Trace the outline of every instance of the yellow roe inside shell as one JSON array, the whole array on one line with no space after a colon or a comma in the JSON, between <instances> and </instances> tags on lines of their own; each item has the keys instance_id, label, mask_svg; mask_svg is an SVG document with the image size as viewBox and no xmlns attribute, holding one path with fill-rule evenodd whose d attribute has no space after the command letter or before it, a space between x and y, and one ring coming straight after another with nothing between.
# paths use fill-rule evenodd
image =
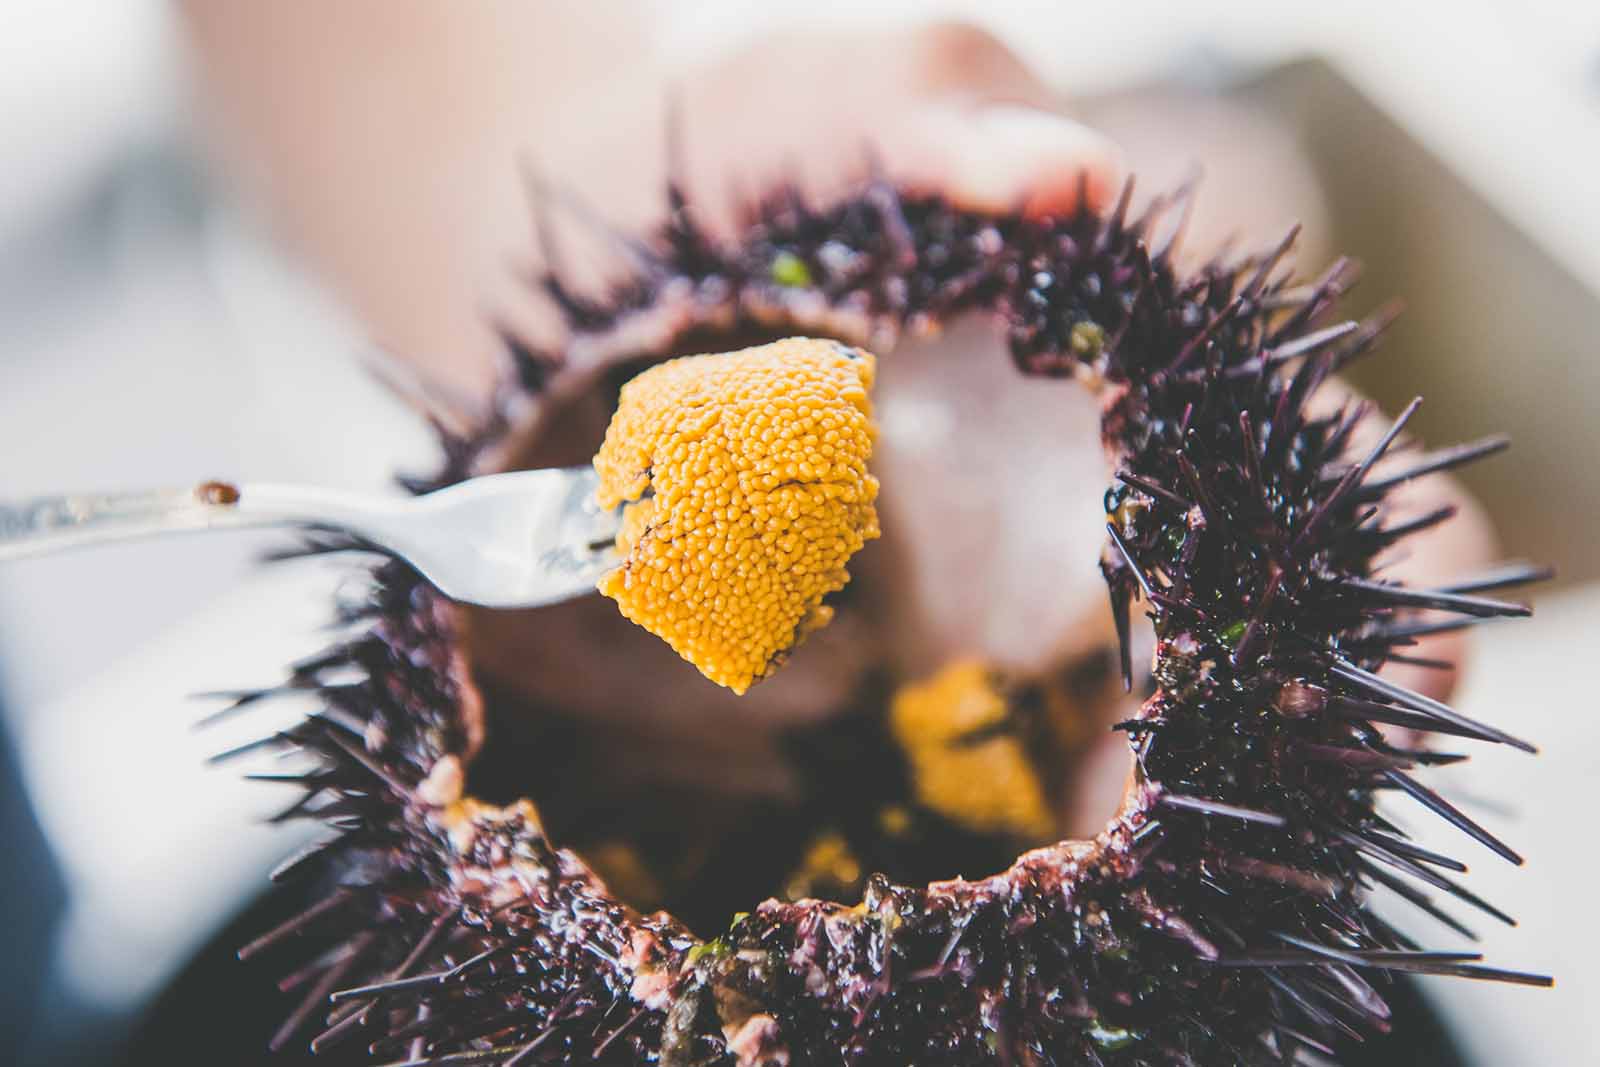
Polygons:
<instances>
[{"instance_id":1,"label":"yellow roe inside shell","mask_svg":"<svg viewBox=\"0 0 1600 1067\"><path fill-rule=\"evenodd\" d=\"M893 735L908 757L916 798L925 806L969 829L1031 837L1046 837L1054 827L1044 789L1018 736L1000 731L1008 716L1007 702L992 671L979 660L953 662L928 679L900 687L893 696L890 712Z\"/></svg>"},{"instance_id":2,"label":"yellow roe inside shell","mask_svg":"<svg viewBox=\"0 0 1600 1067\"><path fill-rule=\"evenodd\" d=\"M846 561L867 542L880 535L875 505L879 482L867 471L874 438L869 395L875 372L873 355L830 341L794 338L736 352L678 358L654 367L626 383L594 464L599 476L598 502L604 509L627 503L616 543L624 563L600 579L599 592L614 599L625 617L656 634L713 681L741 693L772 670L805 634L826 624L832 612L821 600L847 583Z\"/></svg>"}]
</instances>

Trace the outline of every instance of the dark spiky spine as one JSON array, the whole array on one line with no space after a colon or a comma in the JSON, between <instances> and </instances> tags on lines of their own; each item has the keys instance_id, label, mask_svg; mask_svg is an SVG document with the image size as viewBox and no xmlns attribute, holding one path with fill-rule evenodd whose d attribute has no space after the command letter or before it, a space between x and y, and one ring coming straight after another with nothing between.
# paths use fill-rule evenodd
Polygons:
<instances>
[{"instance_id":1,"label":"dark spiky spine","mask_svg":"<svg viewBox=\"0 0 1600 1067\"><path fill-rule=\"evenodd\" d=\"M1079 377L1104 390L1104 440L1120 462L1101 565L1125 645L1133 602L1142 599L1157 632L1156 694L1125 724L1138 768L1122 810L1096 839L1038 849L995 877L906 888L874 877L859 905L767 901L703 944L666 915L640 916L612 898L578 858L547 843L531 805L496 808L458 801L461 774L481 739L481 713L455 641L450 608L396 563L377 570L367 633L294 672L293 687L324 687L330 710L277 737L321 758L291 816L328 819L340 836L292 865L334 887L309 914L247 948L250 955L314 934L320 955L290 983L310 990L280 1039L322 1020L313 1048L358 1042L394 1064L664 1063L1177 1064L1294 1063L1298 1054L1387 1028L1388 1009L1371 976L1393 970L1540 983L1545 979L1482 967L1474 954L1422 952L1365 910L1367 891L1383 885L1460 932L1423 886L1510 921L1443 873L1463 865L1410 843L1373 808L1379 790L1403 791L1515 863L1517 855L1410 775L1416 767L1457 758L1397 747L1376 724L1525 747L1522 741L1372 673L1420 635L1459 624L1394 621L1395 611L1415 605L1477 618L1525 613L1522 607L1476 594L1540 576L1525 566L1437 590L1409 590L1373 577L1378 553L1449 516L1390 522L1382 501L1396 484L1495 451L1498 440L1427 455L1395 475L1372 475L1413 407L1367 450L1350 446L1365 409L1313 415L1307 401L1329 375L1373 347L1389 315L1358 324L1325 321L1354 272L1343 259L1309 285L1292 289L1284 262L1294 234L1265 254L1180 276L1171 261L1175 235L1146 247L1158 218L1128 222L1126 195L1109 215L1037 220L976 214L878 182L822 211L785 189L754 207L735 246L710 240L675 187L660 240L629 245L634 272L601 299L578 296L549 275L542 285L573 331L559 352L513 346L507 411L470 438L450 437L446 482L496 465L512 425L540 415L524 398L576 386L613 361L756 332L828 334L883 349L967 311L994 313L1024 373Z\"/></svg>"}]
</instances>

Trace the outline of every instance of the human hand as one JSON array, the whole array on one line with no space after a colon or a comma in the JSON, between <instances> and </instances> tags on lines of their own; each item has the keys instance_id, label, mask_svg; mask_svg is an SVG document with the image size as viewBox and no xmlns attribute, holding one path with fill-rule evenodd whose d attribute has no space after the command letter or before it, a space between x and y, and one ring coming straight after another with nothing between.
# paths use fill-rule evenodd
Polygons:
<instances>
[{"instance_id":1,"label":"human hand","mask_svg":"<svg viewBox=\"0 0 1600 1067\"><path fill-rule=\"evenodd\" d=\"M976 207L1044 212L1070 210L1081 187L1099 207L1120 181L1116 147L1061 113L1057 99L996 40L971 28L945 25L902 31L796 33L767 39L733 55L677 71L649 51L636 11L578 19L549 6L521 33L502 18L457 11L443 24L408 8L330 22L317 13L192 4L214 75L235 135L255 157L283 228L390 352L468 394L485 389L498 371L485 305L536 331L542 327L505 267L528 227L513 160L528 149L551 182L575 187L621 227L641 228L659 216L667 162L662 119L668 87L678 94L688 188L709 224L727 229L730 175L751 191L790 178L823 197L862 176L869 144L892 180ZM673 687L675 662L652 671L552 671L589 677L582 694L547 693L603 708L640 706L629 686L648 685L660 715L748 722L754 704L779 723L829 705L867 661L884 656L911 678L958 654L980 654L1028 669L1105 630L1092 546L1102 537L1095 501L1105 478L1092 405L1063 383L1025 383L968 348L994 345L960 330L936 346L885 359L878 403L885 433L878 466L886 487L882 574L864 559L862 583L881 582L890 617L865 635L842 623L736 709L693 677ZM1491 540L1481 514L1447 479L1430 479L1407 491L1418 504L1449 499L1463 515L1417 540L1392 574L1417 580L1468 569L1489 555ZM1396 676L1437 696L1448 690L1451 673L1397 665ZM1462 650L1458 634L1412 650L1456 662ZM628 651L643 634L618 634L616 648ZM508 54L506 37L535 43ZM589 640L575 654L595 656Z\"/></svg>"}]
</instances>

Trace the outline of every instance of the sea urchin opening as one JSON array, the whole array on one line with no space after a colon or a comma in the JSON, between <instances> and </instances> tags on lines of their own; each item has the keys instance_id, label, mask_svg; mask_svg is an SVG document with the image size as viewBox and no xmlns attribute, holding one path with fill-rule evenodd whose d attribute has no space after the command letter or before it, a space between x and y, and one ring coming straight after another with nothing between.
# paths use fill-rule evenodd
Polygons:
<instances>
[{"instance_id":1,"label":"sea urchin opening","mask_svg":"<svg viewBox=\"0 0 1600 1067\"><path fill-rule=\"evenodd\" d=\"M1437 453L1396 472L1374 474L1406 420L1357 446L1361 409L1322 411L1307 402L1332 373L1372 348L1385 322L1329 323L1349 265L1295 287L1284 261L1293 235L1268 252L1180 273L1170 239L1150 240L1164 202L1132 221L1127 194L1107 216L990 216L876 183L823 209L781 189L727 246L708 237L675 187L667 225L622 285L591 299L545 280L572 336L550 352L515 344L506 415L447 443L446 481L497 468L583 463L598 445L621 383L645 362L799 333L866 345L882 355L885 394L901 336L927 336L972 311L997 318L1013 364L1032 379L1076 378L1100 389L1101 439L1115 462L1100 559L1120 654L1056 665L1065 678L1136 681L1130 643L1136 602L1154 623L1153 693L1118 723L1136 764L1120 809L1096 835L971 865L979 880L942 880L1007 829L1039 833L1031 793L966 805L946 783L953 765L1001 778L1050 749L1053 678L981 664L893 699L934 670L903 671L874 639L895 580L893 478L883 471L884 538L861 551L833 623L747 698L723 694L598 598L502 619L449 606L397 562L377 569L367 631L295 670L296 687L321 687L338 713L311 718L278 738L321 757L299 813L333 819L343 836L292 867L325 890L309 911L248 947L251 956L315 934L307 998L278 1041L317 1025L313 1049L358 1042L389 1062L741 1064L1282 1064L1389 1027L1381 977L1399 971L1548 985L1548 978L1486 968L1473 953L1425 950L1366 907L1371 892L1391 892L1454 930L1466 926L1443 902L1506 918L1453 877L1459 862L1413 844L1375 808L1379 793L1403 795L1514 862L1518 855L1423 782L1432 752L1392 741L1380 727L1394 724L1461 742L1531 745L1380 675L1419 630L1401 614L1421 607L1474 619L1526 613L1523 606L1455 588L1414 590L1377 577L1378 554L1444 518L1395 515L1387 505L1405 479L1484 452ZM799 709L788 733L718 730L715 696ZM772 796L822 796L828 811L729 805L751 767ZM821 791L773 776L796 750L827 775ZM930 840L943 868L923 873L892 845ZM623 650L613 671L573 669L606 648ZM944 729L957 751L917 752L917 745ZM733 824L755 829L700 847L705 832ZM697 697L677 700L671 678L695 682ZM965 587L972 606L992 600L980 582ZM642 911L653 892L675 912Z\"/></svg>"},{"instance_id":2,"label":"sea urchin opening","mask_svg":"<svg viewBox=\"0 0 1600 1067\"><path fill-rule=\"evenodd\" d=\"M949 440L905 439L891 426L872 462L899 475L882 502L896 519L894 537L869 543L851 563L852 580L825 602L838 617L770 677L739 698L710 686L652 637L595 599L517 613L473 611L465 645L495 741L473 766L473 792L500 800L534 798L548 833L583 856L624 900L646 911L662 906L697 930L714 934L733 912L768 896L855 898L874 871L908 881L993 874L1026 848L1048 843L1083 821L1074 769L1106 727L1131 711L1115 683L1110 630L1092 599L1033 643L1016 641L1014 619L1037 621L1062 591L1039 581L1053 566L1043 560L1016 574L990 574L998 602L983 611L970 603L969 582L986 580L981 565L946 574L947 559L929 549L942 536L965 552L959 504L979 505L955 455L978 451L998 399L987 396L973 409L946 403ZM596 460L623 489L639 489L640 451L618 441L639 441L657 413L638 402L626 421L627 391L658 372L649 370L616 389L620 371L573 397L524 440L516 464L540 464L579 435L610 428ZM945 381L949 370L1004 357L979 331L957 330L951 345L903 345L890 376L896 401ZM1023 431L1059 450L1081 446L1091 479L1100 465L1092 404L1084 403L1059 425ZM1052 559L1068 559L1099 509L1087 477L1080 496L1041 512L1079 511L1077 524L1037 533ZM855 377L864 354L836 342L789 342L745 350L766 360L800 349ZM985 713L974 719L968 691L939 684L945 670L978 671L986 687ZM1040 391L1008 373L999 403L1027 405L1035 419L1057 410L1040 402ZM984 775L1001 764L1029 807L992 804ZM685 375L744 354L676 358L657 367ZM996 656L982 669L971 659L945 667L950 650ZM929 607L930 571L954 607ZM1095 818L1102 822L1120 801L1120 777ZM859 479L862 455L851 452L842 474ZM919 356L925 381L905 376ZM616 364L634 374L640 363L628 355ZM1002 565L1010 546L989 540ZM988 628L969 625L988 611ZM575 412L591 412L579 430ZM698 330L695 344L716 340Z\"/></svg>"}]
</instances>

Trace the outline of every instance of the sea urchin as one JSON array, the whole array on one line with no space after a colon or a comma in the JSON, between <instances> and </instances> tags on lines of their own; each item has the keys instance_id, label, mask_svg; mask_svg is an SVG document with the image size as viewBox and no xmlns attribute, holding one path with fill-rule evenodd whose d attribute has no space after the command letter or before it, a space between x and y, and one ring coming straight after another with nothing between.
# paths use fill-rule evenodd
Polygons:
<instances>
[{"instance_id":1,"label":"sea urchin","mask_svg":"<svg viewBox=\"0 0 1600 1067\"><path fill-rule=\"evenodd\" d=\"M1131 686L1130 612L1141 601L1155 628L1154 693L1123 723L1136 766L1120 810L1095 838L1038 847L991 877L905 886L874 874L857 903L753 898L719 935L703 940L667 913L640 914L616 897L581 858L549 841L533 804L470 800L464 782L484 743L484 697L465 659L460 613L397 561L377 566L360 634L293 670L295 687L320 687L330 708L272 739L317 757L295 814L329 821L337 835L282 870L321 895L305 913L245 948L250 957L299 938L314 944L304 1001L276 1042L310 1031L312 1049L366 1045L379 1061L405 1065L578 1063L741 1064L1277 1064L1386 1027L1389 1011L1374 975L1411 971L1547 985L1547 979L1486 968L1471 954L1422 950L1367 909L1368 893L1383 886L1458 931L1433 889L1502 921L1507 917L1444 873L1463 866L1413 843L1374 809L1380 792L1402 792L1515 863L1517 855L1412 774L1453 757L1402 745L1386 725L1476 742L1529 745L1376 673L1421 633L1527 610L1480 593L1531 574L1417 590L1375 576L1378 554L1447 515L1397 520L1384 507L1394 485L1487 452L1473 446L1422 456L1399 472L1373 475L1415 406L1368 447L1355 449L1365 408L1318 413L1307 402L1328 376L1373 347L1386 321L1328 324L1354 270L1343 260L1309 283L1291 286L1283 263L1293 235L1270 251L1180 274L1160 218L1181 214L1187 189L1130 222L1126 194L1111 212L1042 219L979 214L875 181L822 209L786 189L762 202L733 244L713 241L674 186L667 224L651 243L630 242L631 275L599 298L578 296L552 274L542 286L571 327L563 347L540 351L510 339L512 367L497 414L468 436L447 436L443 483L508 464L530 423L553 416L540 399L674 353L735 348L743 338L802 333L867 345L892 361L895 341L973 311L993 315L1025 375L1078 377L1101 391L1104 444L1117 461L1100 564L1122 642L1121 673ZM1416 623L1397 616L1416 607L1454 613L1461 621Z\"/></svg>"}]
</instances>

